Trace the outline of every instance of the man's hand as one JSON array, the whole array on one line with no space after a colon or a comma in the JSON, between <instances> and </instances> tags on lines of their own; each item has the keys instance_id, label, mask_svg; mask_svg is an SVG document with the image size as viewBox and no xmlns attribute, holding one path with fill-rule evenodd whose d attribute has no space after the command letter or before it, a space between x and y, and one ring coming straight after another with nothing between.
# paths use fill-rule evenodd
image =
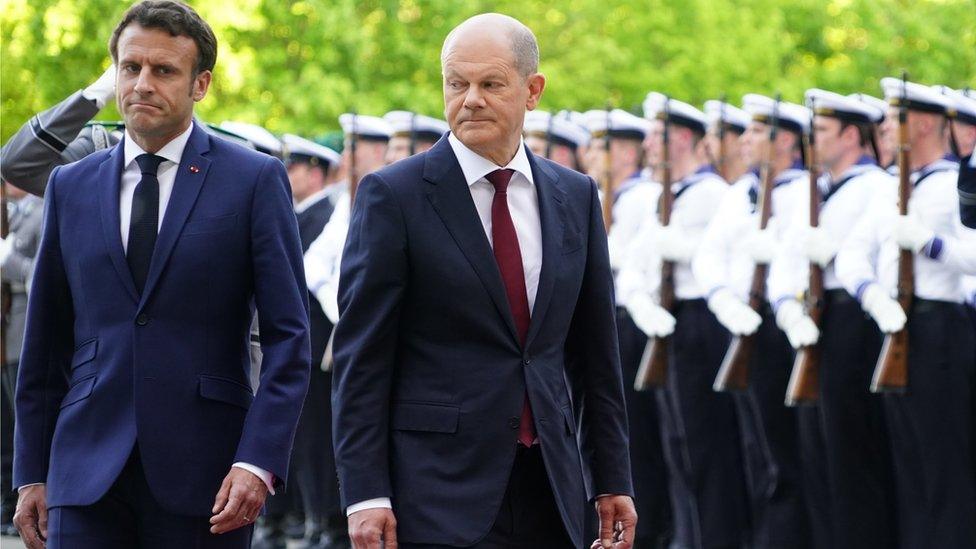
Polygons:
<instances>
[{"instance_id":1,"label":"man's hand","mask_svg":"<svg viewBox=\"0 0 976 549\"><path fill-rule=\"evenodd\" d=\"M600 523L599 528L600 538L593 542L590 549L631 549L634 541L637 519L634 503L631 497L622 495L608 495L598 497L595 504Z\"/></svg>"},{"instance_id":2,"label":"man's hand","mask_svg":"<svg viewBox=\"0 0 976 549\"><path fill-rule=\"evenodd\" d=\"M46 504L46 488L44 483L25 487L20 491L13 520L25 544L28 549L44 549L48 531L48 512Z\"/></svg>"},{"instance_id":3,"label":"man's hand","mask_svg":"<svg viewBox=\"0 0 976 549\"><path fill-rule=\"evenodd\" d=\"M263 506L268 493L268 489L264 482L257 476L250 472L233 466L218 491L213 509L214 516L210 520L211 525L210 532L216 534L225 533L255 521Z\"/></svg>"},{"instance_id":4,"label":"man's hand","mask_svg":"<svg viewBox=\"0 0 976 549\"><path fill-rule=\"evenodd\" d=\"M391 509L383 508L373 508L355 512L348 517L348 532L354 549L378 549L382 547L386 549L397 549L396 526L396 519Z\"/></svg>"}]
</instances>

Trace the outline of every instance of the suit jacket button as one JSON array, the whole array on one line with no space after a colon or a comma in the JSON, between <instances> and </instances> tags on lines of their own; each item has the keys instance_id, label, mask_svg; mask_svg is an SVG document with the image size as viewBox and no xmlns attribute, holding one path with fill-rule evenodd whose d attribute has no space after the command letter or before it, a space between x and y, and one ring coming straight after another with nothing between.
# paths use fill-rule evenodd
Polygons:
<instances>
[{"instance_id":1,"label":"suit jacket button","mask_svg":"<svg viewBox=\"0 0 976 549\"><path fill-rule=\"evenodd\" d=\"M508 419L508 424L511 429L518 429L520 425L520 418L516 417L512 417Z\"/></svg>"},{"instance_id":2,"label":"suit jacket button","mask_svg":"<svg viewBox=\"0 0 976 549\"><path fill-rule=\"evenodd\" d=\"M523 365L526 366L530 366L532 362L532 359L530 358L525 358L523 361Z\"/></svg>"},{"instance_id":3,"label":"suit jacket button","mask_svg":"<svg viewBox=\"0 0 976 549\"><path fill-rule=\"evenodd\" d=\"M139 326L145 326L149 323L149 319L148 315L144 313L140 313L137 317L136 320L136 324Z\"/></svg>"}]
</instances>

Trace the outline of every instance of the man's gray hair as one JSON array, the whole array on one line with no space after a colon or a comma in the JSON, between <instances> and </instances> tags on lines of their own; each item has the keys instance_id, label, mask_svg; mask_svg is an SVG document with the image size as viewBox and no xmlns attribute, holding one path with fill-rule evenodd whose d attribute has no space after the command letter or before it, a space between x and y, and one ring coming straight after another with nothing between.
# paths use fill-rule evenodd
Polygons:
<instances>
[{"instance_id":1,"label":"man's gray hair","mask_svg":"<svg viewBox=\"0 0 976 549\"><path fill-rule=\"evenodd\" d=\"M494 13L487 13L474 16L466 20L452 30L444 40L441 55L442 64L457 33L464 27L470 24L485 24L497 26L500 31L505 31L508 35L517 72L524 78L538 72L540 54L536 38L529 28L516 19L506 15Z\"/></svg>"}]
</instances>

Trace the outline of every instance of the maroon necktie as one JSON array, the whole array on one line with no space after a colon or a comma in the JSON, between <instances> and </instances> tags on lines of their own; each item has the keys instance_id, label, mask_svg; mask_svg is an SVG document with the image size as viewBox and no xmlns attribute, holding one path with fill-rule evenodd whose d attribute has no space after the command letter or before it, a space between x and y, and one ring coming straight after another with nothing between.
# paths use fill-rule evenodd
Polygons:
<instances>
[{"instance_id":1,"label":"maroon necktie","mask_svg":"<svg viewBox=\"0 0 976 549\"><path fill-rule=\"evenodd\" d=\"M509 209L507 199L507 188L515 170L510 169L498 169L484 176L494 187L495 191L491 211L493 252L500 271L520 342L524 347L530 322L530 315L522 259L516 231ZM526 392L519 428L518 441L525 446L531 446L536 439L530 404Z\"/></svg>"}]
</instances>

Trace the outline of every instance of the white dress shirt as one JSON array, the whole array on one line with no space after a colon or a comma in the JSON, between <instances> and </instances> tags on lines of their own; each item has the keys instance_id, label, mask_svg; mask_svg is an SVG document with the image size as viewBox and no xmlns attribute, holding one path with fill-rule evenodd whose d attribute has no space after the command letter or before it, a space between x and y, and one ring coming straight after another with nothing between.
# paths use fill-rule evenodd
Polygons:
<instances>
[{"instance_id":1,"label":"white dress shirt","mask_svg":"<svg viewBox=\"0 0 976 549\"><path fill-rule=\"evenodd\" d=\"M924 299L960 303L965 301L964 276L976 274L976 230L964 227L961 223L956 185L958 177L957 163L940 160L913 173L910 178L913 185L908 207L909 214L934 232L940 244L934 249L930 246L914 256L914 295ZM877 283L892 296L896 295L898 272L899 248L895 240L893 228L898 214L896 185L892 185L886 193L879 193L846 240L835 258L835 270L840 281L848 292L859 298L868 285ZM921 174L933 172L917 183Z\"/></svg>"},{"instance_id":2,"label":"white dress shirt","mask_svg":"<svg viewBox=\"0 0 976 549\"><path fill-rule=\"evenodd\" d=\"M492 243L491 218L491 207L495 192L493 186L484 176L498 169L511 169L515 171L508 187L507 195L509 208L515 227L523 265L528 303L531 312L534 305L542 262L542 245L541 222L538 206L538 197L524 143L520 143L515 156L506 166L501 167L471 150L451 133L448 139L461 168L489 243ZM374 508L392 508L390 498L382 497L356 503L347 507L347 516L359 511Z\"/></svg>"}]
</instances>

